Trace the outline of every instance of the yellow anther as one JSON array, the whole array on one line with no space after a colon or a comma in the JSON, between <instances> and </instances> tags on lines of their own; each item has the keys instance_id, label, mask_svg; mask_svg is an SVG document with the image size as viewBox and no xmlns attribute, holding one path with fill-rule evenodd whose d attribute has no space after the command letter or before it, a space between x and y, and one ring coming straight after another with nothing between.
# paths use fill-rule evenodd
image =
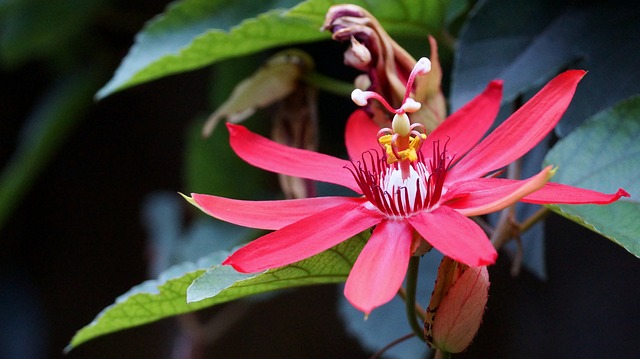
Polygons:
<instances>
[{"instance_id":1,"label":"yellow anther","mask_svg":"<svg viewBox=\"0 0 640 359\"><path fill-rule=\"evenodd\" d=\"M421 142L428 137L424 134L420 134L419 136L409 136L408 147L403 149L398 147L396 141L394 141L394 135L389 134L378 137L378 140L380 144L385 150L387 157L387 163L391 164L398 161L407 161L412 162L418 160L417 152L420 147Z\"/></svg>"}]
</instances>

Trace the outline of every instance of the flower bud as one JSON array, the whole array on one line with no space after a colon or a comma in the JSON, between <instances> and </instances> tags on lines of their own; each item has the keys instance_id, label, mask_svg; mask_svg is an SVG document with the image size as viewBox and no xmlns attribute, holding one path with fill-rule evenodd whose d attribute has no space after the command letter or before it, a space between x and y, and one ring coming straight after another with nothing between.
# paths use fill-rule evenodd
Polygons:
<instances>
[{"instance_id":1,"label":"flower bud","mask_svg":"<svg viewBox=\"0 0 640 359\"><path fill-rule=\"evenodd\" d=\"M439 268L434 290L427 312L427 317L425 321L425 337L430 346L445 352L452 353L462 352L470 345L480 326L488 297L489 284L488 272L486 266L478 267L471 267L457 262L445 256Z\"/></svg>"},{"instance_id":2,"label":"flower bud","mask_svg":"<svg viewBox=\"0 0 640 359\"><path fill-rule=\"evenodd\" d=\"M346 4L339 4L331 7L326 14L322 29L332 32L332 38L337 41L351 43L344 55L345 64L364 72L368 78L368 87L362 87L360 83L356 87L361 89L376 92L386 99L393 108L398 108L403 105L406 97L406 82L415 66L418 65L418 78L409 90L411 96L416 102L421 103L423 107L409 106L404 110L414 114L411 118L412 123L421 123L430 134L446 117L446 103L441 89L442 71L438 56L436 40L429 35L429 42L431 50L430 59L424 58L417 61L390 36L375 17L365 9L356 5ZM376 102L372 102L364 109L381 128L387 127L390 119L385 109Z\"/></svg>"},{"instance_id":3,"label":"flower bud","mask_svg":"<svg viewBox=\"0 0 640 359\"><path fill-rule=\"evenodd\" d=\"M356 37L351 37L351 46L344 54L344 64L363 71L366 71L370 65L372 58L371 54L367 47L363 45L354 38Z\"/></svg>"}]
</instances>

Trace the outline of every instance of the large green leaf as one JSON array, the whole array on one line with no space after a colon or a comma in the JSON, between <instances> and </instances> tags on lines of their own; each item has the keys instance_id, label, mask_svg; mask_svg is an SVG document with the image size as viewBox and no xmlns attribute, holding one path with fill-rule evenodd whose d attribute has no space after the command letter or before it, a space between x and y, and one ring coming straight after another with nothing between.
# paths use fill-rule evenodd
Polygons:
<instances>
[{"instance_id":1,"label":"large green leaf","mask_svg":"<svg viewBox=\"0 0 640 359\"><path fill-rule=\"evenodd\" d=\"M565 68L581 68L589 72L579 86L571 105L556 130L557 135L564 136L587 118L623 99L640 92L640 71L637 65L637 57L632 55L640 53L640 41L632 40L640 38L640 27L638 23L640 8L634 0L610 2L572 2L552 0L488 0L482 2L461 32L455 59L450 99L453 109L459 108L481 91L489 81L498 78L504 80L504 100L508 102L529 91L536 90Z\"/></svg>"},{"instance_id":2,"label":"large green leaf","mask_svg":"<svg viewBox=\"0 0 640 359\"><path fill-rule=\"evenodd\" d=\"M612 204L604 206L590 205L554 205L549 207L556 212L599 233L617 243L636 256L640 258L640 181L640 141L640 96L635 96L618 104L614 107L596 115L558 143L547 155L545 162L559 167L553 181L610 193L622 187L631 194L631 198L624 198Z\"/></svg>"},{"instance_id":3,"label":"large green leaf","mask_svg":"<svg viewBox=\"0 0 640 359\"><path fill-rule=\"evenodd\" d=\"M217 304L223 303L251 295L281 289L306 285L343 282L348 275L352 266L365 243L368 232L364 232L322 253L294 264L255 275L249 275L238 273L227 267L220 266L221 261L227 256L229 252L217 252L194 263L187 262L173 267L162 273L157 280L151 280L133 288L118 298L114 304L106 308L88 325L76 333L66 350L68 351L89 340L102 335L145 324L168 317L194 311ZM187 303L187 288L194 283L189 292L191 301Z\"/></svg>"},{"instance_id":4,"label":"large green leaf","mask_svg":"<svg viewBox=\"0 0 640 359\"><path fill-rule=\"evenodd\" d=\"M330 38L330 33L319 31L329 6L342 2L333 0L308 0L290 9L298 1L284 0L256 1L252 0L184 0L173 3L164 14L149 22L136 37L136 41L110 81L98 92L97 97L101 98L122 89L161 77L202 67L223 59L244 55L279 46L316 41ZM415 0L357 0L349 2L368 8L391 33L410 35L423 38L430 32L436 32L444 22L449 1L442 0L419 1Z\"/></svg>"},{"instance_id":5,"label":"large green leaf","mask_svg":"<svg viewBox=\"0 0 640 359\"><path fill-rule=\"evenodd\" d=\"M209 298L216 298L221 301L226 301L253 294L280 289L307 285L329 283L336 283L345 281L351 269L366 240L365 234L361 234L331 249L302 261L277 269L267 271L260 275L236 282L229 286L219 284L230 272L230 268L225 266L215 266L194 281L187 291L187 300L191 303L200 301Z\"/></svg>"}]
</instances>

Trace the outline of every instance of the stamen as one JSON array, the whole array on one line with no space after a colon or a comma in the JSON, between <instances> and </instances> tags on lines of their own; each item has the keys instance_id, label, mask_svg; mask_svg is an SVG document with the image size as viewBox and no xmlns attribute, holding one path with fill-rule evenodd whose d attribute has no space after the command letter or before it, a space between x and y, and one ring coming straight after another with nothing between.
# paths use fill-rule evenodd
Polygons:
<instances>
[{"instance_id":1,"label":"stamen","mask_svg":"<svg viewBox=\"0 0 640 359\"><path fill-rule=\"evenodd\" d=\"M372 91L363 91L359 89L354 89L352 92L351 97L354 102L355 103L360 106L366 106L369 99L375 99L379 101L387 110L393 113L399 114L405 111L401 109L395 109L389 105L387 101L383 97L377 93Z\"/></svg>"},{"instance_id":2,"label":"stamen","mask_svg":"<svg viewBox=\"0 0 640 359\"><path fill-rule=\"evenodd\" d=\"M401 107L405 112L409 113L413 113L418 111L421 107L421 103L420 103L416 101L411 98L406 98L404 102Z\"/></svg>"},{"instance_id":3,"label":"stamen","mask_svg":"<svg viewBox=\"0 0 640 359\"><path fill-rule=\"evenodd\" d=\"M403 105L409 97L412 90L414 81L416 76L423 75L427 74L431 69L431 63L429 59L425 57L421 57L418 61L412 70L406 85L406 89L403 101Z\"/></svg>"}]
</instances>

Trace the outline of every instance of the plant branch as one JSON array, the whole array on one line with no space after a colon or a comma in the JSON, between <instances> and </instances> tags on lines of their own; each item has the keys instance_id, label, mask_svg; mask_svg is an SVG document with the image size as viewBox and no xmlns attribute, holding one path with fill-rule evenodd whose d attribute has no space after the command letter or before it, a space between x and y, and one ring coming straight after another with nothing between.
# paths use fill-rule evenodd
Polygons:
<instances>
[{"instance_id":1,"label":"plant branch","mask_svg":"<svg viewBox=\"0 0 640 359\"><path fill-rule=\"evenodd\" d=\"M529 217L519 225L519 230L520 232L524 232L528 230L534 225L538 222L546 218L552 212L546 207L541 207L541 208Z\"/></svg>"},{"instance_id":2,"label":"plant branch","mask_svg":"<svg viewBox=\"0 0 640 359\"><path fill-rule=\"evenodd\" d=\"M513 237L514 230L518 229L515 219L516 217L516 205L515 203L501 211L499 219L492 236L491 237L491 241L495 248L498 249L502 247L507 241ZM521 160L519 159L509 164L507 171L507 178L514 180L520 179L521 173Z\"/></svg>"}]
</instances>

